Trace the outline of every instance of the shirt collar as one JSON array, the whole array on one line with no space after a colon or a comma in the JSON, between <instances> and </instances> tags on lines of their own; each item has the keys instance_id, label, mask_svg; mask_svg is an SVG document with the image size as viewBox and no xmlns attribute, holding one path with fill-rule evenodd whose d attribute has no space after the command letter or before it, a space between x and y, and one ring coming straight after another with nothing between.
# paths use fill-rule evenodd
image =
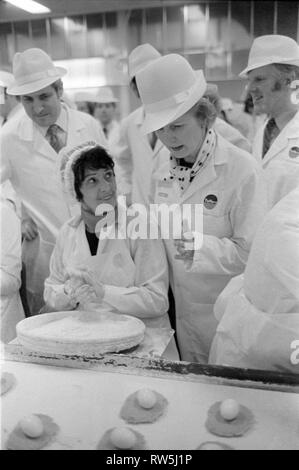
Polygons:
<instances>
[{"instance_id":1,"label":"shirt collar","mask_svg":"<svg viewBox=\"0 0 299 470\"><path fill-rule=\"evenodd\" d=\"M67 115L67 111L64 105L62 103L61 107L61 111L60 114L57 119L55 123L56 124L66 133L67 133L67 121L68 123ZM43 127L39 126L35 123L34 122L34 126L45 138L49 126L47 127Z\"/></svg>"},{"instance_id":2,"label":"shirt collar","mask_svg":"<svg viewBox=\"0 0 299 470\"><path fill-rule=\"evenodd\" d=\"M275 117L275 122L280 132L293 118L297 114L298 110L293 110L291 111L285 112L281 114L276 118Z\"/></svg>"}]
</instances>

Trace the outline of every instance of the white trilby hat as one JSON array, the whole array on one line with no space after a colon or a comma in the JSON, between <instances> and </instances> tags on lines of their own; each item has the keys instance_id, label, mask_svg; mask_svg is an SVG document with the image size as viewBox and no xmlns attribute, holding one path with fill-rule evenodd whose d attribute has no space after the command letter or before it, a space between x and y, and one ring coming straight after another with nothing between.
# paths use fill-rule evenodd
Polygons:
<instances>
[{"instance_id":1,"label":"white trilby hat","mask_svg":"<svg viewBox=\"0 0 299 470\"><path fill-rule=\"evenodd\" d=\"M14 79L13 74L10 73L6 71L1 71L0 69L0 86L3 87L7 88L8 87L13 83Z\"/></svg>"},{"instance_id":2,"label":"white trilby hat","mask_svg":"<svg viewBox=\"0 0 299 470\"><path fill-rule=\"evenodd\" d=\"M299 47L296 41L289 37L281 35L266 35L258 37L254 40L250 50L247 67L238 75L241 77L245 77L249 71L257 68L276 63L279 64L299 65Z\"/></svg>"},{"instance_id":3,"label":"white trilby hat","mask_svg":"<svg viewBox=\"0 0 299 470\"><path fill-rule=\"evenodd\" d=\"M202 98L206 90L207 84L203 72L197 71L196 73L186 59L180 55L176 54L170 54L161 57L152 62L137 74L136 79L139 92L145 111L145 119L142 127L145 133L149 133L157 130L167 125L187 112Z\"/></svg>"},{"instance_id":4,"label":"white trilby hat","mask_svg":"<svg viewBox=\"0 0 299 470\"><path fill-rule=\"evenodd\" d=\"M108 87L102 87L104 88L100 88L95 98L95 102L98 103L116 103L119 101L118 100L114 95L112 89Z\"/></svg>"},{"instance_id":5,"label":"white trilby hat","mask_svg":"<svg viewBox=\"0 0 299 470\"><path fill-rule=\"evenodd\" d=\"M154 60L162 56L152 45L146 43L136 47L136 48L132 50L129 56L128 61L128 68L129 76L131 80L135 77L137 73Z\"/></svg>"},{"instance_id":6,"label":"white trilby hat","mask_svg":"<svg viewBox=\"0 0 299 470\"><path fill-rule=\"evenodd\" d=\"M21 95L33 93L42 89L50 85L66 74L67 70L61 67L56 67L47 53L40 49L36 48L30 48L21 53L16 53L13 60L13 69L14 81L7 91L10 95Z\"/></svg>"}]
</instances>

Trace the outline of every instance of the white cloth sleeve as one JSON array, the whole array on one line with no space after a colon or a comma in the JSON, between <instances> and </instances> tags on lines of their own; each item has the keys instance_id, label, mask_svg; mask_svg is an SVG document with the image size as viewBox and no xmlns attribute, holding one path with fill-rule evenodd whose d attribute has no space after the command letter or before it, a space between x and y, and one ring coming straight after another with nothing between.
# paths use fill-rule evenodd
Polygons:
<instances>
[{"instance_id":1,"label":"white cloth sleeve","mask_svg":"<svg viewBox=\"0 0 299 470\"><path fill-rule=\"evenodd\" d=\"M20 221L9 203L1 202L1 216L2 220L1 229L1 277L0 290L1 296L9 296L17 292L21 284L20 272L21 274L21 236Z\"/></svg>"},{"instance_id":2,"label":"white cloth sleeve","mask_svg":"<svg viewBox=\"0 0 299 470\"><path fill-rule=\"evenodd\" d=\"M50 261L50 276L45 280L44 297L47 306L57 311L62 310L72 310L76 308L76 307L67 294L65 293L64 288L66 277L66 272L62 260L63 247L62 242L64 238L64 233L60 232L57 238L56 244L52 253Z\"/></svg>"},{"instance_id":3,"label":"white cloth sleeve","mask_svg":"<svg viewBox=\"0 0 299 470\"><path fill-rule=\"evenodd\" d=\"M105 285L105 293L103 301L118 310L122 313L132 315L141 318L156 317L164 315L167 311L168 307L168 266L164 247L161 240L150 240L140 239L132 241L132 257L136 267L135 282L135 286L127 288Z\"/></svg>"}]
</instances>

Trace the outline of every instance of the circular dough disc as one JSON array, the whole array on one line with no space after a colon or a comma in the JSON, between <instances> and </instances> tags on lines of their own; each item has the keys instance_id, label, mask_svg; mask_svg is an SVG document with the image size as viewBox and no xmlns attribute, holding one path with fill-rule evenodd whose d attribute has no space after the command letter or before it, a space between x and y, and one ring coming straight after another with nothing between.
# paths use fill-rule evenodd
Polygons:
<instances>
[{"instance_id":1,"label":"circular dough disc","mask_svg":"<svg viewBox=\"0 0 299 470\"><path fill-rule=\"evenodd\" d=\"M121 410L120 415L127 423L135 424L146 423L152 423L156 421L164 412L168 404L168 401L162 395L157 392L154 392L157 400L155 405L152 408L146 409L140 406L137 399L138 391L128 397L125 402Z\"/></svg>"},{"instance_id":2,"label":"circular dough disc","mask_svg":"<svg viewBox=\"0 0 299 470\"><path fill-rule=\"evenodd\" d=\"M220 409L221 402L218 402L211 406L208 412L208 417L206 423L206 427L208 431L215 435L223 437L236 437L244 435L252 426L254 422L254 417L251 411L246 407L240 404L240 410L238 415L235 419L231 421L227 421L221 416Z\"/></svg>"},{"instance_id":3,"label":"circular dough disc","mask_svg":"<svg viewBox=\"0 0 299 470\"><path fill-rule=\"evenodd\" d=\"M123 450L114 446L110 439L110 435L114 428L111 428L104 434L97 447L97 450ZM133 432L136 438L136 443L133 449L125 449L128 450L144 450L145 448L145 440L142 434L130 428L129 428L131 432Z\"/></svg>"}]
</instances>

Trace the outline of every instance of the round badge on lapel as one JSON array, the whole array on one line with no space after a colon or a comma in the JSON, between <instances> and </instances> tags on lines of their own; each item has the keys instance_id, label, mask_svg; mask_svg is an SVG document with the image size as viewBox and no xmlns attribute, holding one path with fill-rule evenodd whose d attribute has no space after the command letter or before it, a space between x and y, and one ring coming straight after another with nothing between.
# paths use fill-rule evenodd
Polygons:
<instances>
[{"instance_id":1,"label":"round badge on lapel","mask_svg":"<svg viewBox=\"0 0 299 470\"><path fill-rule=\"evenodd\" d=\"M211 194L209 195L207 195L204 200L204 207L207 209L214 209L218 201L217 197L215 195Z\"/></svg>"},{"instance_id":2,"label":"round badge on lapel","mask_svg":"<svg viewBox=\"0 0 299 470\"><path fill-rule=\"evenodd\" d=\"M289 157L291 158L295 158L299 157L299 147L295 146L293 147L289 150Z\"/></svg>"}]
</instances>

